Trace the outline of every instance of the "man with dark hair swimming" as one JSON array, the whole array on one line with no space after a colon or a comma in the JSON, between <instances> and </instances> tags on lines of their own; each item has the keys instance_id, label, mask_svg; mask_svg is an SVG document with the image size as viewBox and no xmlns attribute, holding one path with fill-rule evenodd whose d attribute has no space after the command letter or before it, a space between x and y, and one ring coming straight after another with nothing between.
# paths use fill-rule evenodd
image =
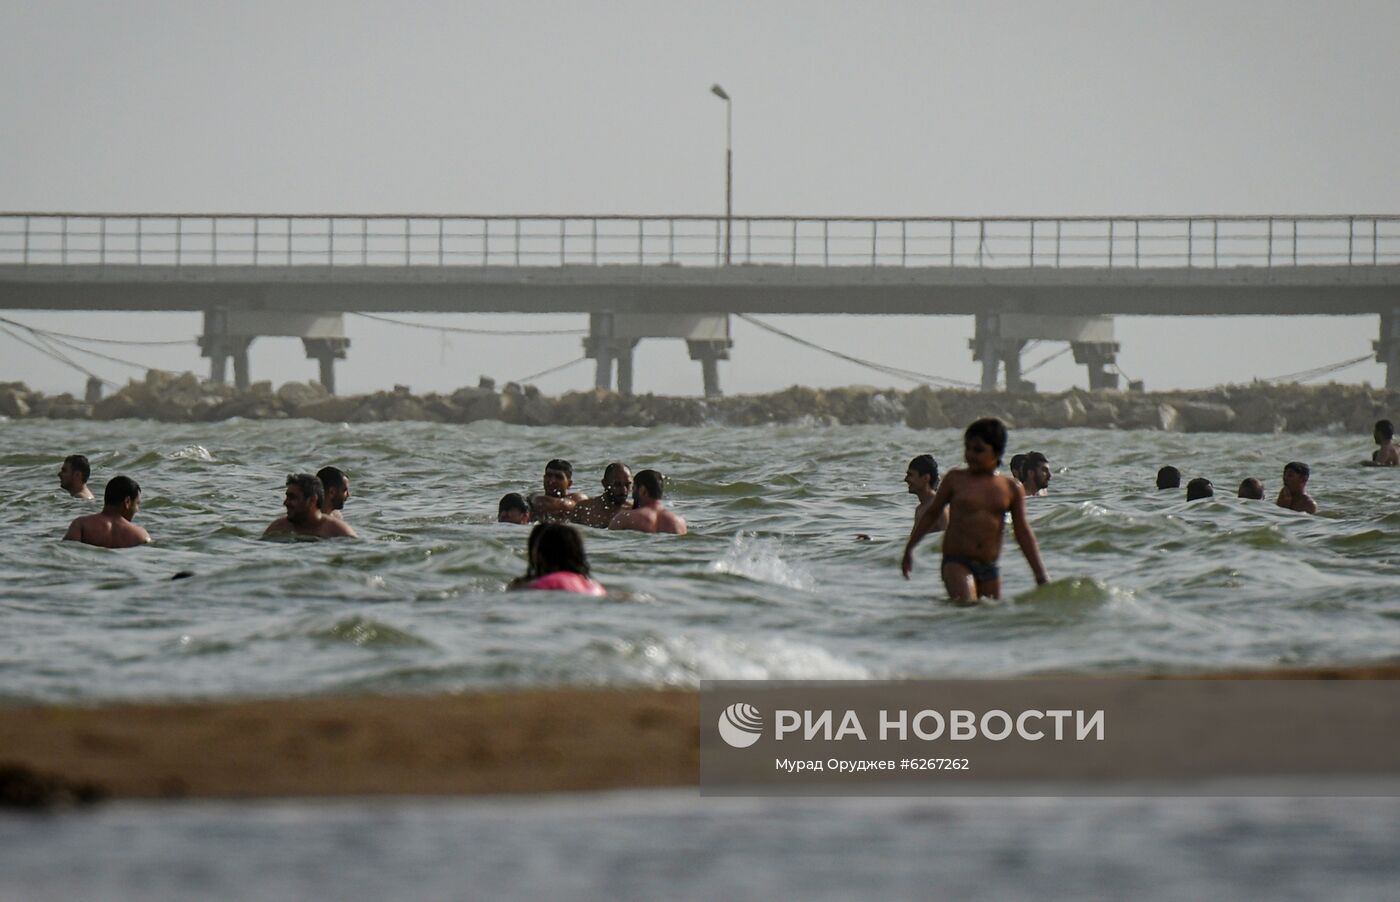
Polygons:
<instances>
[{"instance_id":1,"label":"man with dark hair swimming","mask_svg":"<svg viewBox=\"0 0 1400 902\"><path fill-rule=\"evenodd\" d=\"M350 496L350 483L347 475L337 467L331 466L325 466L315 474L323 486L322 513L328 516L338 519L343 519L342 511Z\"/></svg>"},{"instance_id":2,"label":"man with dark hair swimming","mask_svg":"<svg viewBox=\"0 0 1400 902\"><path fill-rule=\"evenodd\" d=\"M569 461L562 459L552 459L546 464L543 479L543 493L530 496L529 500L532 516L536 521L545 522L564 523L568 521L576 505L589 497L583 493L571 492L573 467Z\"/></svg>"},{"instance_id":3,"label":"man with dark hair swimming","mask_svg":"<svg viewBox=\"0 0 1400 902\"><path fill-rule=\"evenodd\" d=\"M324 491L321 481L314 475L303 473L288 475L283 505L288 513L270 524L264 534L264 538L290 534L298 536L323 538L340 537L357 537L356 532L343 520L324 515L322 509Z\"/></svg>"},{"instance_id":4,"label":"man with dark hair swimming","mask_svg":"<svg viewBox=\"0 0 1400 902\"><path fill-rule=\"evenodd\" d=\"M614 461L605 468L602 479L603 491L601 495L578 502L571 515L572 522L598 528L607 528L615 515L620 511L631 508L629 500L633 486L633 477L629 467L618 461Z\"/></svg>"},{"instance_id":5,"label":"man with dark hair swimming","mask_svg":"<svg viewBox=\"0 0 1400 902\"><path fill-rule=\"evenodd\" d=\"M682 535L687 534L687 526L683 518L664 507L661 502L664 492L664 477L657 470L648 469L638 472L634 478L633 508L616 513L607 528L614 530L630 530L651 533L668 533Z\"/></svg>"},{"instance_id":6,"label":"man with dark hair swimming","mask_svg":"<svg viewBox=\"0 0 1400 902\"><path fill-rule=\"evenodd\" d=\"M1160 468L1156 477L1156 487L1159 491L1167 489L1178 489L1181 485L1181 474L1178 468L1168 465Z\"/></svg>"},{"instance_id":7,"label":"man with dark hair swimming","mask_svg":"<svg viewBox=\"0 0 1400 902\"><path fill-rule=\"evenodd\" d=\"M530 523L530 509L523 496L519 493L511 492L503 496L498 505L498 511L497 522L524 525Z\"/></svg>"},{"instance_id":8,"label":"man with dark hair swimming","mask_svg":"<svg viewBox=\"0 0 1400 902\"><path fill-rule=\"evenodd\" d=\"M150 543L151 539L146 530L132 522L140 507L141 487L132 479L125 476L116 476L108 482L104 491L104 509L99 513L78 517L72 521L63 539L106 548L124 548Z\"/></svg>"},{"instance_id":9,"label":"man with dark hair swimming","mask_svg":"<svg viewBox=\"0 0 1400 902\"><path fill-rule=\"evenodd\" d=\"M90 466L87 458L80 454L74 454L65 458L58 472L58 478L60 487L73 497L88 500L94 500L94 496L87 484L90 477Z\"/></svg>"},{"instance_id":10,"label":"man with dark hair swimming","mask_svg":"<svg viewBox=\"0 0 1400 902\"><path fill-rule=\"evenodd\" d=\"M921 454L912 459L907 468L904 480L909 493L915 494L919 501L914 515L916 523L926 510L932 505L939 483L939 474L936 460L930 454ZM942 531L947 525L946 511L932 527L930 531Z\"/></svg>"},{"instance_id":11,"label":"man with dark hair swimming","mask_svg":"<svg viewBox=\"0 0 1400 902\"><path fill-rule=\"evenodd\" d=\"M1310 469L1306 463L1294 461L1285 465L1282 477L1283 486L1276 500L1277 506L1298 512L1317 514L1318 506L1314 499L1307 493L1306 487L1310 477Z\"/></svg>"}]
</instances>

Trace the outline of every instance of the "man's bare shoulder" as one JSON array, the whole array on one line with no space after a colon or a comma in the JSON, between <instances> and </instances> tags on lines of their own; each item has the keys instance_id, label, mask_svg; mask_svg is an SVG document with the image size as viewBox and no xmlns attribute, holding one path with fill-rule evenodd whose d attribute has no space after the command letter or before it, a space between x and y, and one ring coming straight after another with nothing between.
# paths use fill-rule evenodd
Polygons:
<instances>
[{"instance_id":1,"label":"man's bare shoulder","mask_svg":"<svg viewBox=\"0 0 1400 902\"><path fill-rule=\"evenodd\" d=\"M656 518L656 531L679 535L685 535L688 531L686 522L681 516L669 511L664 511Z\"/></svg>"},{"instance_id":2,"label":"man's bare shoulder","mask_svg":"<svg viewBox=\"0 0 1400 902\"><path fill-rule=\"evenodd\" d=\"M273 521L265 530L264 535L292 532L292 527L288 518L284 516Z\"/></svg>"},{"instance_id":3,"label":"man's bare shoulder","mask_svg":"<svg viewBox=\"0 0 1400 902\"><path fill-rule=\"evenodd\" d=\"M341 519L324 518L317 534L323 537L347 537L358 538L357 533L348 523Z\"/></svg>"}]
</instances>

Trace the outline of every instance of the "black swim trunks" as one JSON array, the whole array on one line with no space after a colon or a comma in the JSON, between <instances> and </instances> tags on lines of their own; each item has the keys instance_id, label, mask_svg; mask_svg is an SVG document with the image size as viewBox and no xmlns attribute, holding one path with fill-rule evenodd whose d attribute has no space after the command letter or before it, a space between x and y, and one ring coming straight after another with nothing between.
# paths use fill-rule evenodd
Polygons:
<instances>
[{"instance_id":1,"label":"black swim trunks","mask_svg":"<svg viewBox=\"0 0 1400 902\"><path fill-rule=\"evenodd\" d=\"M975 581L979 585L999 580L998 564L994 561L986 561L974 560L963 556L944 554L943 559L943 564L954 563L966 568L972 575Z\"/></svg>"}]
</instances>

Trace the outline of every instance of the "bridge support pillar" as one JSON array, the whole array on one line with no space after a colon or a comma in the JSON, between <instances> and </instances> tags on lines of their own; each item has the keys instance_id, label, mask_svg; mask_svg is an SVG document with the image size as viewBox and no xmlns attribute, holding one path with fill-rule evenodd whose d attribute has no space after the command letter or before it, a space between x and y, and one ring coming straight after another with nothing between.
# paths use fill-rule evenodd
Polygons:
<instances>
[{"instance_id":1,"label":"bridge support pillar","mask_svg":"<svg viewBox=\"0 0 1400 902\"><path fill-rule=\"evenodd\" d=\"M998 373L1004 369L1006 390L1010 392L1033 393L1035 389L1034 384L1023 380L1021 373L1021 353L1027 343L1025 338L1002 335L1001 316L996 314L977 314L974 337L969 343L975 361L982 363L981 387L984 392L996 391L998 381Z\"/></svg>"},{"instance_id":2,"label":"bridge support pillar","mask_svg":"<svg viewBox=\"0 0 1400 902\"><path fill-rule=\"evenodd\" d=\"M704 394L708 398L716 398L721 396L718 373L718 361L729 359L729 350L734 343L727 339L721 340L701 339L687 341L690 358L701 362Z\"/></svg>"},{"instance_id":3,"label":"bridge support pillar","mask_svg":"<svg viewBox=\"0 0 1400 902\"><path fill-rule=\"evenodd\" d=\"M1390 312L1380 314L1380 339L1373 343L1377 361L1384 364L1386 368L1386 388L1391 389L1400 388L1400 308L1392 308Z\"/></svg>"},{"instance_id":4,"label":"bridge support pillar","mask_svg":"<svg viewBox=\"0 0 1400 902\"><path fill-rule=\"evenodd\" d=\"M1086 366L1090 391L1117 389L1119 384L1118 374L1108 372L1107 367L1116 363L1116 354L1120 346L1115 342L1070 342L1075 362Z\"/></svg>"},{"instance_id":5,"label":"bridge support pillar","mask_svg":"<svg viewBox=\"0 0 1400 902\"><path fill-rule=\"evenodd\" d=\"M319 366L319 380L331 395L335 395L335 382L334 361L346 359L348 346L350 342L349 338L306 337L302 339L307 359L317 359Z\"/></svg>"},{"instance_id":6,"label":"bridge support pillar","mask_svg":"<svg viewBox=\"0 0 1400 902\"><path fill-rule=\"evenodd\" d=\"M595 360L595 387L611 391L613 366L616 361L617 391L625 396L633 393L633 351L642 338L664 337L686 339L691 359L701 362L704 390L707 397L719 396L718 360L727 360L733 343L729 336L729 319L727 315L618 314L604 312L590 314L589 335L583 339L585 356Z\"/></svg>"}]
</instances>

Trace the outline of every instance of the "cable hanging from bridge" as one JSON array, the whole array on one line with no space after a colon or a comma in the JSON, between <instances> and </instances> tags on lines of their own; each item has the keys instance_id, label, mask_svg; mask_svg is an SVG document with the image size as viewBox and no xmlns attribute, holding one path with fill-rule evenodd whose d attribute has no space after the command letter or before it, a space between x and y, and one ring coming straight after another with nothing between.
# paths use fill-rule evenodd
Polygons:
<instances>
[{"instance_id":1,"label":"cable hanging from bridge","mask_svg":"<svg viewBox=\"0 0 1400 902\"><path fill-rule=\"evenodd\" d=\"M566 363L552 367L542 371L523 377L508 381L522 385L528 383L547 375L564 370L588 359L587 357L580 357Z\"/></svg>"},{"instance_id":2,"label":"cable hanging from bridge","mask_svg":"<svg viewBox=\"0 0 1400 902\"><path fill-rule=\"evenodd\" d=\"M155 346L194 345L198 343L195 339L159 340L135 340L115 339L76 335L33 327L4 317L0 317L0 322L32 332L70 340L101 344L136 346Z\"/></svg>"},{"instance_id":3,"label":"cable hanging from bridge","mask_svg":"<svg viewBox=\"0 0 1400 902\"><path fill-rule=\"evenodd\" d=\"M1317 367L1312 369L1277 376L1258 379L1257 381L1267 383L1294 382L1305 382L1349 368L1365 361L1374 359L1373 354L1368 353L1355 358Z\"/></svg>"},{"instance_id":4,"label":"cable hanging from bridge","mask_svg":"<svg viewBox=\"0 0 1400 902\"><path fill-rule=\"evenodd\" d=\"M976 384L946 377L932 375L878 363L853 356L812 342L770 325L748 314L739 313L734 315L759 328L785 338L801 345L883 374L920 384L940 384L946 386L974 389L981 387Z\"/></svg>"},{"instance_id":5,"label":"cable hanging from bridge","mask_svg":"<svg viewBox=\"0 0 1400 902\"><path fill-rule=\"evenodd\" d=\"M48 353L56 359L60 359L90 376L101 379L93 373L75 363L52 346L57 345L87 355L142 371L154 371L174 375L175 371L167 370L113 356L79 346L56 336L62 333L55 333L22 324L8 319L0 318L0 322L15 326L28 332L37 341L48 347ZM102 378L104 383L117 388L119 384ZM17 338L14 333L6 329L8 333Z\"/></svg>"},{"instance_id":6,"label":"cable hanging from bridge","mask_svg":"<svg viewBox=\"0 0 1400 902\"><path fill-rule=\"evenodd\" d=\"M118 387L117 383L105 379L62 354L35 341L31 341L17 334L4 326L0 324L0 331L26 346L61 363L74 369L90 378L96 379L108 387Z\"/></svg>"},{"instance_id":7,"label":"cable hanging from bridge","mask_svg":"<svg viewBox=\"0 0 1400 902\"><path fill-rule=\"evenodd\" d=\"M1069 352L1074 348L1071 344L1053 353L1033 364L1023 369L1021 374L1023 377L1030 374L1041 368L1047 364Z\"/></svg>"},{"instance_id":8,"label":"cable hanging from bridge","mask_svg":"<svg viewBox=\"0 0 1400 902\"><path fill-rule=\"evenodd\" d=\"M587 330L576 329L562 330L501 330L435 325L411 322L363 312L352 312L353 315L380 322L404 327L448 333L497 336L583 335L587 334Z\"/></svg>"}]
</instances>

